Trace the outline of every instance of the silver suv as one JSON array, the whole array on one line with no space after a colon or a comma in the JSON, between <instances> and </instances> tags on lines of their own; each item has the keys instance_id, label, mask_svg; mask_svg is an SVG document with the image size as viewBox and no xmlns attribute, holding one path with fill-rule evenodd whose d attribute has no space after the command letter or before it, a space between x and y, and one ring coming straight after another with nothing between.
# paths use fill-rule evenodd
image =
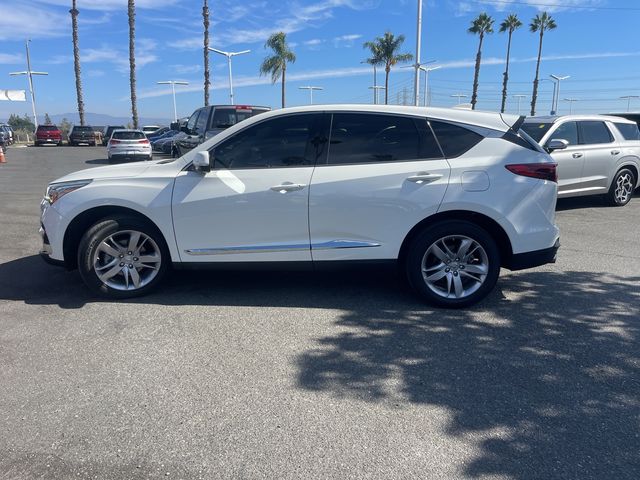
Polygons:
<instances>
[{"instance_id":1,"label":"silver suv","mask_svg":"<svg viewBox=\"0 0 640 480\"><path fill-rule=\"evenodd\" d=\"M599 194L606 194L610 203L615 206L623 206L629 202L636 187L640 186L640 130L635 122L618 117L597 115L569 115L557 117L529 117L521 128L547 150L558 164L558 194L559 198Z\"/></svg>"}]
</instances>

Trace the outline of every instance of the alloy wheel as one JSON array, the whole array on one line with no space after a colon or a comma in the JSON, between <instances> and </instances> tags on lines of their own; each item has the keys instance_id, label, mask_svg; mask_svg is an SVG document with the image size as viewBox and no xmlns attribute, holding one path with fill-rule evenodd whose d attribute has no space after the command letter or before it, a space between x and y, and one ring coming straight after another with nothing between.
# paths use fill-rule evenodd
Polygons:
<instances>
[{"instance_id":1,"label":"alloy wheel","mask_svg":"<svg viewBox=\"0 0 640 480\"><path fill-rule=\"evenodd\" d=\"M634 187L632 174L628 172L625 172L618 176L616 180L615 193L614 193L616 201L621 204L626 203L629 199L633 192Z\"/></svg>"},{"instance_id":2,"label":"alloy wheel","mask_svg":"<svg viewBox=\"0 0 640 480\"><path fill-rule=\"evenodd\" d=\"M112 234L100 242L95 251L93 261L93 268L98 278L105 284L113 289L129 291L139 289L150 283L157 275L160 269L162 258L160 249L155 241L149 236L139 231L131 230L124 230Z\"/></svg>"},{"instance_id":3,"label":"alloy wheel","mask_svg":"<svg viewBox=\"0 0 640 480\"><path fill-rule=\"evenodd\" d=\"M439 238L427 249L423 257L421 266L423 279L430 290L442 298L449 298L462 299L471 295L479 289L485 281L489 272L489 261L487 253L481 244L471 238L460 235L453 235Z\"/></svg>"}]
</instances>

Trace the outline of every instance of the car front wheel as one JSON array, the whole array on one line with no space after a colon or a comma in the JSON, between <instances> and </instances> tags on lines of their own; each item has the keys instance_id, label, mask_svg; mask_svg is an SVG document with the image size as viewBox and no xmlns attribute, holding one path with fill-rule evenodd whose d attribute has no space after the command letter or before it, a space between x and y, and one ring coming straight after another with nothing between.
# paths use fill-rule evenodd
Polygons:
<instances>
[{"instance_id":1,"label":"car front wheel","mask_svg":"<svg viewBox=\"0 0 640 480\"><path fill-rule=\"evenodd\" d=\"M495 241L485 230L472 223L464 221L445 221L425 230L416 237L411 244L406 259L406 271L410 284L422 298L431 304L448 308L462 308L473 304L481 300L489 294L496 284L500 268L500 255Z\"/></svg>"},{"instance_id":2,"label":"car front wheel","mask_svg":"<svg viewBox=\"0 0 640 480\"><path fill-rule=\"evenodd\" d=\"M617 172L614 178L609 191L608 196L609 203L614 206L624 206L631 200L635 187L636 179L634 174L630 169L624 168Z\"/></svg>"},{"instance_id":3,"label":"car front wheel","mask_svg":"<svg viewBox=\"0 0 640 480\"><path fill-rule=\"evenodd\" d=\"M91 227L82 238L78 251L78 266L81 277L91 290L101 295L113 298L128 298L143 295L154 289L162 279L170 263L170 256L165 242L160 232L155 227L140 219L133 217L115 217L102 220Z\"/></svg>"}]
</instances>

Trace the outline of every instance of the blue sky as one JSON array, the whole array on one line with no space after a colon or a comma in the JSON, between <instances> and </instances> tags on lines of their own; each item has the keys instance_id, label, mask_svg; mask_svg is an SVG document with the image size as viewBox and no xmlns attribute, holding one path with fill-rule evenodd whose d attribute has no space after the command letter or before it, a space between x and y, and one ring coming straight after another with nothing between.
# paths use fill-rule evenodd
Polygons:
<instances>
[{"instance_id":1,"label":"blue sky","mask_svg":"<svg viewBox=\"0 0 640 480\"><path fill-rule=\"evenodd\" d=\"M541 78L547 78L550 73L572 76L562 84L561 98L576 98L573 112L603 112L627 109L620 96L640 93L640 48L635 40L640 18L640 4L635 0L505 0L425 0L422 60L435 59L443 68L430 74L431 99L434 106L454 105L453 93L471 94L477 38L465 31L473 17L484 10L496 19L496 32L485 40L478 109L498 109L507 36L497 32L497 24L509 13L517 13L526 25L538 11L550 10L559 27L545 37ZM285 30L299 60L288 69L288 105L307 104L309 95L297 87L311 84L325 88L314 97L317 103L368 102L371 98L372 70L359 62L367 57L362 43L388 30L406 36L404 51L415 52L416 0L211 0L211 46L227 50L251 49L251 53L233 59L235 102L279 107L280 89L258 74L259 64L267 53L263 45L270 32ZM188 87L178 87L177 103L180 116L189 114L202 103L202 21L200 0L137 0L138 109L141 117L172 117L171 91L155 81L174 79L191 82ZM32 69L49 72L49 77L35 77L38 115L76 111L69 8L70 0L0 0L0 88L25 89L26 77L9 77L9 72L25 69L24 38L31 38ZM126 0L78 0L82 65L86 111L121 116L129 116L128 47ZM530 100L538 38L524 27L514 34L509 93L528 95L522 102L523 113ZM213 90L211 103L228 103L226 59L211 52ZM411 96L412 70L396 68L390 75L390 101L401 99L405 88ZM0 102L0 121L12 113L30 113L30 103ZM539 113L547 113L550 106L552 83L544 81L540 85ZM509 98L509 110L515 112L516 100ZM568 112L568 103L560 102L561 113ZM640 100L635 100L635 109L640 111Z\"/></svg>"}]
</instances>

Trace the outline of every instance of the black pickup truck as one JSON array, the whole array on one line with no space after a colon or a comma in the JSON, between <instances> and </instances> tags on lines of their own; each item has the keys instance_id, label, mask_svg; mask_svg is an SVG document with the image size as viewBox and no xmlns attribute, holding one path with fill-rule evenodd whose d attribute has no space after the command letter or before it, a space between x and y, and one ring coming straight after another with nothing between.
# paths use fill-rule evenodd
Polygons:
<instances>
[{"instance_id":1,"label":"black pickup truck","mask_svg":"<svg viewBox=\"0 0 640 480\"><path fill-rule=\"evenodd\" d=\"M82 144L86 144L92 146L96 146L96 137L93 128L89 126L73 126L69 134L68 139L68 143L70 146L74 146Z\"/></svg>"}]
</instances>

